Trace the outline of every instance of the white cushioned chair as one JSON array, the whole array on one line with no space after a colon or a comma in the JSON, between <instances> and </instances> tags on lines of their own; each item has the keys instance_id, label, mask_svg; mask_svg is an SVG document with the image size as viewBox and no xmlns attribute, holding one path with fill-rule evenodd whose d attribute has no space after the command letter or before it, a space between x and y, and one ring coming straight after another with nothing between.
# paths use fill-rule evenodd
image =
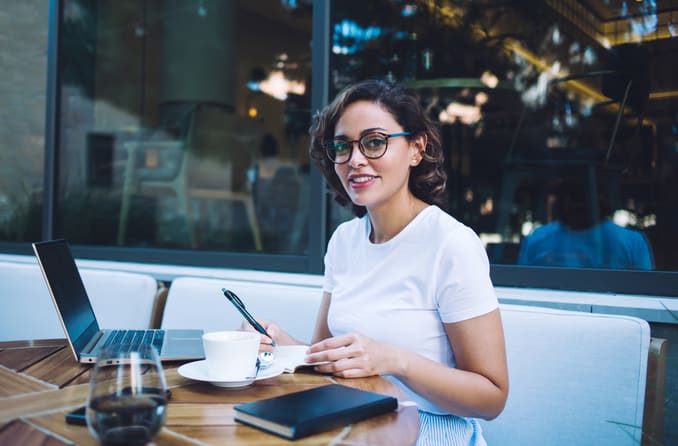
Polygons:
<instances>
[{"instance_id":1,"label":"white cushioned chair","mask_svg":"<svg viewBox=\"0 0 678 446\"><path fill-rule=\"evenodd\" d=\"M0 341L27 339L65 338L65 336L41 272L37 264L6 262L0 262L0 284L2 284L2 296L0 300ZM149 275L114 271L80 268L80 273L99 324L101 328L125 328L142 329L150 327L158 288L158 282Z\"/></svg>"},{"instance_id":2,"label":"white cushioned chair","mask_svg":"<svg viewBox=\"0 0 678 446\"><path fill-rule=\"evenodd\" d=\"M268 282L253 282L223 279L180 277L173 280L170 286L164 310L161 328L199 328L208 331L239 329L244 319L222 293L221 288L230 289L241 299L250 313L256 318L273 320L299 341L310 343L315 325L315 321L322 295L321 289L316 286L302 286Z\"/></svg>"},{"instance_id":3,"label":"white cushioned chair","mask_svg":"<svg viewBox=\"0 0 678 446\"><path fill-rule=\"evenodd\" d=\"M481 421L488 444L505 445L606 445L615 446L640 444L643 422L650 329L646 321L632 317L558 310L536 307L501 305L506 340L510 379L510 393L504 412L493 421Z\"/></svg>"}]
</instances>

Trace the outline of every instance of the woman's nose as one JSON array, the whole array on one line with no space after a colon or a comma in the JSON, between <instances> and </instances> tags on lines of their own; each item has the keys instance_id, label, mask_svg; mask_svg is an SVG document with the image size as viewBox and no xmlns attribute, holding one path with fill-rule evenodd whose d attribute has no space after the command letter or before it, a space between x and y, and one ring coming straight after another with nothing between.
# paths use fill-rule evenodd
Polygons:
<instances>
[{"instance_id":1,"label":"woman's nose","mask_svg":"<svg viewBox=\"0 0 678 446\"><path fill-rule=\"evenodd\" d=\"M366 164L367 159L364 155L360 149L358 141L354 141L352 149L351 157L348 164L352 167L360 166Z\"/></svg>"}]
</instances>

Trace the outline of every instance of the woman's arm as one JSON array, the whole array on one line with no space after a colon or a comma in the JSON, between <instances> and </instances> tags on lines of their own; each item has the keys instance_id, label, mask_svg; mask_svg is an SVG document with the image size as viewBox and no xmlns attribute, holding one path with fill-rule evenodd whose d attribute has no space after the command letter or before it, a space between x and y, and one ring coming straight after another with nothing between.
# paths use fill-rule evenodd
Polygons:
<instances>
[{"instance_id":1,"label":"woman's arm","mask_svg":"<svg viewBox=\"0 0 678 446\"><path fill-rule=\"evenodd\" d=\"M492 419L499 415L503 409L508 395L508 373L502 324L499 309L487 314L467 320L450 324L443 324L454 353L457 368L450 368L410 352L405 352L394 374L416 392L431 401L457 415Z\"/></svg>"},{"instance_id":2,"label":"woman's arm","mask_svg":"<svg viewBox=\"0 0 678 446\"><path fill-rule=\"evenodd\" d=\"M445 324L445 329L455 355L457 368L452 368L424 357L414 352L386 343L378 342L359 334L351 334L327 339L311 346L308 362L333 361L328 364L315 367L318 371L335 374L344 377L360 377L378 374L396 376L417 393L441 407L457 415L493 419L503 410L508 394L508 376L503 332L499 309L487 314L457 323Z\"/></svg>"},{"instance_id":3,"label":"woman's arm","mask_svg":"<svg viewBox=\"0 0 678 446\"><path fill-rule=\"evenodd\" d=\"M318 312L314 332L312 339L312 343L315 343L327 338L332 337L328 325L327 318L331 301L331 294L327 292L323 292L322 299Z\"/></svg>"}]
</instances>

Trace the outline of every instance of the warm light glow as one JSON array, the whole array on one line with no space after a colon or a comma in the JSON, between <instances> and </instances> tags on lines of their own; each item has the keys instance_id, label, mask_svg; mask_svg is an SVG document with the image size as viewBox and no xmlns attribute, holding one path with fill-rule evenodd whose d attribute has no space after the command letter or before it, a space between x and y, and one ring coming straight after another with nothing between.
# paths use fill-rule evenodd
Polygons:
<instances>
[{"instance_id":1,"label":"warm light glow","mask_svg":"<svg viewBox=\"0 0 678 446\"><path fill-rule=\"evenodd\" d=\"M305 94L305 83L297 80L287 79L282 70L273 70L266 79L262 81L256 86L254 88L282 101L286 100L289 93L300 95Z\"/></svg>"},{"instance_id":2,"label":"warm light glow","mask_svg":"<svg viewBox=\"0 0 678 446\"><path fill-rule=\"evenodd\" d=\"M486 92L478 92L475 96L475 103L477 106L481 106L487 103L489 98Z\"/></svg>"},{"instance_id":3,"label":"warm light glow","mask_svg":"<svg viewBox=\"0 0 678 446\"><path fill-rule=\"evenodd\" d=\"M478 122L482 117L480 106L463 104L457 102L453 102L448 105L446 109L440 113L439 118L441 122L450 123L454 123L458 120L467 125L472 125Z\"/></svg>"},{"instance_id":4,"label":"warm light glow","mask_svg":"<svg viewBox=\"0 0 678 446\"><path fill-rule=\"evenodd\" d=\"M452 116L449 116L447 112L443 110L439 113L438 120L442 123L452 123L456 122L456 118Z\"/></svg>"},{"instance_id":5,"label":"warm light glow","mask_svg":"<svg viewBox=\"0 0 678 446\"><path fill-rule=\"evenodd\" d=\"M479 210L481 215L490 215L492 214L494 210L494 206L493 199L489 197L485 199L485 200L480 206Z\"/></svg>"},{"instance_id":6,"label":"warm light glow","mask_svg":"<svg viewBox=\"0 0 678 446\"><path fill-rule=\"evenodd\" d=\"M536 101L540 96L541 92L545 91L546 83L542 82L549 82L553 75L555 68L559 69L561 65L550 65L526 49L518 42L508 38L505 43L505 47L531 64L541 72L540 81L543 84L537 90L529 93L525 92L522 98L527 101ZM591 98L597 102L606 101L608 98L582 82L577 80L571 80L566 83L575 91ZM564 73L560 73L562 76Z\"/></svg>"},{"instance_id":7,"label":"warm light glow","mask_svg":"<svg viewBox=\"0 0 678 446\"><path fill-rule=\"evenodd\" d=\"M258 109L254 106L250 106L248 109L247 113L249 117L254 118L256 118L258 114Z\"/></svg>"},{"instance_id":8,"label":"warm light glow","mask_svg":"<svg viewBox=\"0 0 678 446\"><path fill-rule=\"evenodd\" d=\"M661 91L651 92L649 96L650 100L656 100L669 99L678 97L678 91L672 90L674 91Z\"/></svg>"},{"instance_id":9,"label":"warm light glow","mask_svg":"<svg viewBox=\"0 0 678 446\"><path fill-rule=\"evenodd\" d=\"M472 189L468 188L470 189L466 189L464 196L464 200L469 203L471 203L472 202L474 198L474 194Z\"/></svg>"},{"instance_id":10,"label":"warm light glow","mask_svg":"<svg viewBox=\"0 0 678 446\"><path fill-rule=\"evenodd\" d=\"M480 78L481 82L490 88L494 88L498 85L499 81L499 80L496 75L488 71L484 71L486 72L483 72Z\"/></svg>"},{"instance_id":11,"label":"warm light glow","mask_svg":"<svg viewBox=\"0 0 678 446\"><path fill-rule=\"evenodd\" d=\"M500 243L504 240L503 239L501 235L497 233L479 233L479 237L482 243L486 248L488 244L496 244Z\"/></svg>"}]
</instances>

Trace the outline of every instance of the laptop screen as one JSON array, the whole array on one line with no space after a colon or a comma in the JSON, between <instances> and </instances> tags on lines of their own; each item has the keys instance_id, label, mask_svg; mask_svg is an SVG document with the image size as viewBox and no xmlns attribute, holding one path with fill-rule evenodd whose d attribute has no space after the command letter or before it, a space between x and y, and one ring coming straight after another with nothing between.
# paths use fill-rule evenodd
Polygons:
<instances>
[{"instance_id":1,"label":"laptop screen","mask_svg":"<svg viewBox=\"0 0 678 446\"><path fill-rule=\"evenodd\" d=\"M49 241L34 243L33 248L39 263L63 325L72 344L74 349L78 354L99 330L99 326L74 259L66 240Z\"/></svg>"}]
</instances>

